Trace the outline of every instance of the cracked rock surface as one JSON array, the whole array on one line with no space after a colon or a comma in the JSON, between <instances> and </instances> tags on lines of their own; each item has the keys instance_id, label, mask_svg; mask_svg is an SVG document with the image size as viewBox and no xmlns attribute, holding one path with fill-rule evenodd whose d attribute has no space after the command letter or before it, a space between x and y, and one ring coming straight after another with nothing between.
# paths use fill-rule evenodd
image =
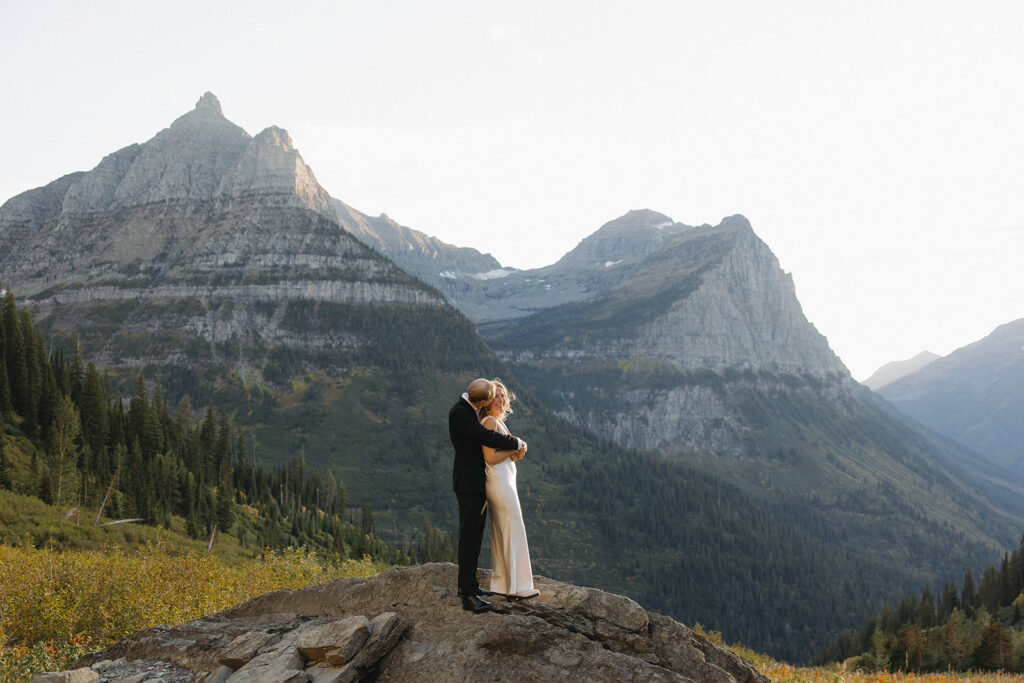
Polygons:
<instances>
[{"instance_id":1,"label":"cracked rock surface","mask_svg":"<svg viewBox=\"0 0 1024 683\"><path fill-rule=\"evenodd\" d=\"M760 683L769 681L753 665L730 650L710 642L671 618L650 613L629 598L536 576L538 598L513 603L495 595L493 612L476 615L463 610L455 593L457 567L447 562L390 569L374 577L341 579L301 589L273 591L219 613L174 627L156 626L127 637L106 650L83 657L73 671L41 675L37 680L164 681L312 681L318 683L341 681L544 680L581 681L700 681ZM480 571L481 586L489 583L489 572Z\"/></svg>"}]
</instances>

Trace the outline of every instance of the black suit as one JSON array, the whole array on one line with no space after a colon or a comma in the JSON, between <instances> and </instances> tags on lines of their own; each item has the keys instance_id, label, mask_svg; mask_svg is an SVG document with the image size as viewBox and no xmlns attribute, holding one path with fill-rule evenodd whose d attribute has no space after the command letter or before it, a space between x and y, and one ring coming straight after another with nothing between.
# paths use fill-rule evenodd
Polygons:
<instances>
[{"instance_id":1,"label":"black suit","mask_svg":"<svg viewBox=\"0 0 1024 683\"><path fill-rule=\"evenodd\" d=\"M449 434L455 453L453 473L453 489L458 498L460 522L458 549L459 569L458 590L464 596L475 595L478 586L476 573L486 520L485 465L482 448L485 445L496 450L516 450L519 446L518 439L488 429L481 425L475 409L463 397L449 410Z\"/></svg>"}]
</instances>

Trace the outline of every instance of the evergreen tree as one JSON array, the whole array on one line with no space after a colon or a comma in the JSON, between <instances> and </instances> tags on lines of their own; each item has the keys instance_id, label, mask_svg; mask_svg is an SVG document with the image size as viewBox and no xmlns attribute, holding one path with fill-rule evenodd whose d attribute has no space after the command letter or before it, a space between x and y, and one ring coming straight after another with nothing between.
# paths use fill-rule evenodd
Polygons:
<instances>
[{"instance_id":1,"label":"evergreen tree","mask_svg":"<svg viewBox=\"0 0 1024 683\"><path fill-rule=\"evenodd\" d=\"M108 408L101 379L93 363L89 363L85 375L84 383L80 392L79 409L81 417L83 437L97 461L105 465L100 472L104 477L109 473L109 467L107 459L109 428Z\"/></svg>"},{"instance_id":2,"label":"evergreen tree","mask_svg":"<svg viewBox=\"0 0 1024 683\"><path fill-rule=\"evenodd\" d=\"M983 572L980 584L978 590L978 601L980 606L984 606L990 613L994 613L999 607L1000 595L1000 586L999 573L992 564L988 564Z\"/></svg>"},{"instance_id":3,"label":"evergreen tree","mask_svg":"<svg viewBox=\"0 0 1024 683\"><path fill-rule=\"evenodd\" d=\"M6 441L1 432L0 434L0 488L7 489L11 489L12 487L9 464L7 460L6 451Z\"/></svg>"},{"instance_id":4,"label":"evergreen tree","mask_svg":"<svg viewBox=\"0 0 1024 683\"><path fill-rule=\"evenodd\" d=\"M1004 669L1011 653L1011 641L1002 624L999 620L993 618L982 632L980 641L973 654L973 659L976 666L981 669L995 670Z\"/></svg>"},{"instance_id":5,"label":"evergreen tree","mask_svg":"<svg viewBox=\"0 0 1024 683\"><path fill-rule=\"evenodd\" d=\"M944 587L939 606L937 618L938 623L944 623L953 611L955 609L959 607L959 603L956 588L952 583L947 582Z\"/></svg>"},{"instance_id":6,"label":"evergreen tree","mask_svg":"<svg viewBox=\"0 0 1024 683\"><path fill-rule=\"evenodd\" d=\"M1 352L0 355L0 418L9 418L13 411L13 407L10 383L8 377L6 362Z\"/></svg>"},{"instance_id":7,"label":"evergreen tree","mask_svg":"<svg viewBox=\"0 0 1024 683\"><path fill-rule=\"evenodd\" d=\"M20 329L22 336L22 347L25 366L26 388L24 409L22 413L24 420L22 426L23 432L32 439L40 434L38 410L42 386L41 371L37 349L37 343L31 311L27 308L21 308L20 313Z\"/></svg>"},{"instance_id":8,"label":"evergreen tree","mask_svg":"<svg viewBox=\"0 0 1024 683\"><path fill-rule=\"evenodd\" d=\"M130 400L128 414L128 426L131 437L137 438L142 446L145 425L149 415L149 407L148 394L143 373L140 370Z\"/></svg>"},{"instance_id":9,"label":"evergreen tree","mask_svg":"<svg viewBox=\"0 0 1024 683\"><path fill-rule=\"evenodd\" d=\"M3 316L4 334L6 347L4 355L14 410L22 416L27 415L31 397L29 383L27 359L25 353L24 340L19 322L19 316L12 292L8 290L4 298L3 307Z\"/></svg>"},{"instance_id":10,"label":"evergreen tree","mask_svg":"<svg viewBox=\"0 0 1024 683\"><path fill-rule=\"evenodd\" d=\"M164 435L160 415L160 404L155 400L148 405L143 419L141 437L142 451L145 458L152 458L163 452L164 446Z\"/></svg>"},{"instance_id":11,"label":"evergreen tree","mask_svg":"<svg viewBox=\"0 0 1024 683\"><path fill-rule=\"evenodd\" d=\"M212 401L208 401L205 414L199 429L199 459L198 466L207 478L212 478L214 470L212 466L216 435L216 417Z\"/></svg>"},{"instance_id":12,"label":"evergreen tree","mask_svg":"<svg viewBox=\"0 0 1024 683\"><path fill-rule=\"evenodd\" d=\"M360 530L363 535L369 536L374 534L374 525L372 509L369 505L363 505L360 524Z\"/></svg>"},{"instance_id":13,"label":"evergreen tree","mask_svg":"<svg viewBox=\"0 0 1024 683\"><path fill-rule=\"evenodd\" d=\"M49 433L55 414L58 400L61 393L51 367L45 355L45 344L40 337L37 347L37 354L41 354L41 358L36 360L40 368L40 392L37 412L39 427L39 434L45 439Z\"/></svg>"},{"instance_id":14,"label":"evergreen tree","mask_svg":"<svg viewBox=\"0 0 1024 683\"><path fill-rule=\"evenodd\" d=\"M81 427L78 413L69 396L63 396L58 405L50 440L49 455L50 471L53 488L52 492L54 504L61 505L69 494L77 491L78 461L81 450L78 440L81 433Z\"/></svg>"},{"instance_id":15,"label":"evergreen tree","mask_svg":"<svg viewBox=\"0 0 1024 683\"><path fill-rule=\"evenodd\" d=\"M969 566L965 572L961 594L961 604L967 616L972 616L975 609L978 605L978 599L972 571Z\"/></svg>"},{"instance_id":16,"label":"evergreen tree","mask_svg":"<svg viewBox=\"0 0 1024 683\"><path fill-rule=\"evenodd\" d=\"M231 435L231 430L230 419L226 412L220 414L219 426L216 433L216 437L213 455L213 465L221 480L225 479L233 464L232 452L230 439Z\"/></svg>"},{"instance_id":17,"label":"evergreen tree","mask_svg":"<svg viewBox=\"0 0 1024 683\"><path fill-rule=\"evenodd\" d=\"M935 625L935 610L934 599L929 587L927 585L922 592L917 618L917 622L920 627L924 629L930 628Z\"/></svg>"},{"instance_id":18,"label":"evergreen tree","mask_svg":"<svg viewBox=\"0 0 1024 683\"><path fill-rule=\"evenodd\" d=\"M1015 597L1024 591L1024 537L1022 537L1019 547L1012 553L1010 565L1011 583L1012 592Z\"/></svg>"},{"instance_id":19,"label":"evergreen tree","mask_svg":"<svg viewBox=\"0 0 1024 683\"><path fill-rule=\"evenodd\" d=\"M67 387L73 400L77 403L81 395L83 389L84 375L79 338L76 336L73 350L72 359L67 369Z\"/></svg>"},{"instance_id":20,"label":"evergreen tree","mask_svg":"<svg viewBox=\"0 0 1024 683\"><path fill-rule=\"evenodd\" d=\"M230 485L225 482L218 488L216 516L218 528L221 532L227 533L232 527L235 521L234 512L233 493Z\"/></svg>"},{"instance_id":21,"label":"evergreen tree","mask_svg":"<svg viewBox=\"0 0 1024 683\"><path fill-rule=\"evenodd\" d=\"M1001 564L999 579L999 605L1008 605L1012 603L1017 594L1013 589L1012 575L1011 574L1009 553L1004 552Z\"/></svg>"}]
</instances>

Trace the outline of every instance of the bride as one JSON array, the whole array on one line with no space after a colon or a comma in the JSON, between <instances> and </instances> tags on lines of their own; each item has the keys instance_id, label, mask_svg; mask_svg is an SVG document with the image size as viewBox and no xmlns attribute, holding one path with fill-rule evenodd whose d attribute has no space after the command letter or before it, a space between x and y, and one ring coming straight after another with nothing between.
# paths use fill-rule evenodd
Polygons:
<instances>
[{"instance_id":1,"label":"bride","mask_svg":"<svg viewBox=\"0 0 1024 683\"><path fill-rule=\"evenodd\" d=\"M517 451L498 451L483 445L483 450L486 467L486 498L491 511L491 535L492 571L490 592L506 595L511 600L534 598L540 593L534 587L526 533L516 485L517 474L515 461L522 458L523 454ZM483 425L493 431L509 434L504 420L512 411L509 404L513 397L500 380L494 379L495 397L491 404L480 408L480 417Z\"/></svg>"}]
</instances>

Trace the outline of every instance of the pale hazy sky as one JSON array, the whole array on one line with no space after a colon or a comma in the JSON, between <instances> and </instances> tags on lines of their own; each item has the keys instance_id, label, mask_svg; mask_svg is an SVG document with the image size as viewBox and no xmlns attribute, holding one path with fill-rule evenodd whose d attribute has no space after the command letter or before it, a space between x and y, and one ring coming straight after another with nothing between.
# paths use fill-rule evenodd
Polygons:
<instances>
[{"instance_id":1,"label":"pale hazy sky","mask_svg":"<svg viewBox=\"0 0 1024 683\"><path fill-rule=\"evenodd\" d=\"M217 94L227 117L253 134L270 125L284 127L329 193L368 214L381 213L453 244L489 251L506 266L526 268L550 264L600 226L631 209L650 208L687 224L717 223L725 216L742 212L792 275L805 312L859 380L883 364L928 349L944 355L1024 313L1024 2L924 1L526 1L185 2L0 0L0 128L3 132L0 201L70 172L91 169L109 152L148 139L192 107L205 90Z\"/></svg>"}]
</instances>

